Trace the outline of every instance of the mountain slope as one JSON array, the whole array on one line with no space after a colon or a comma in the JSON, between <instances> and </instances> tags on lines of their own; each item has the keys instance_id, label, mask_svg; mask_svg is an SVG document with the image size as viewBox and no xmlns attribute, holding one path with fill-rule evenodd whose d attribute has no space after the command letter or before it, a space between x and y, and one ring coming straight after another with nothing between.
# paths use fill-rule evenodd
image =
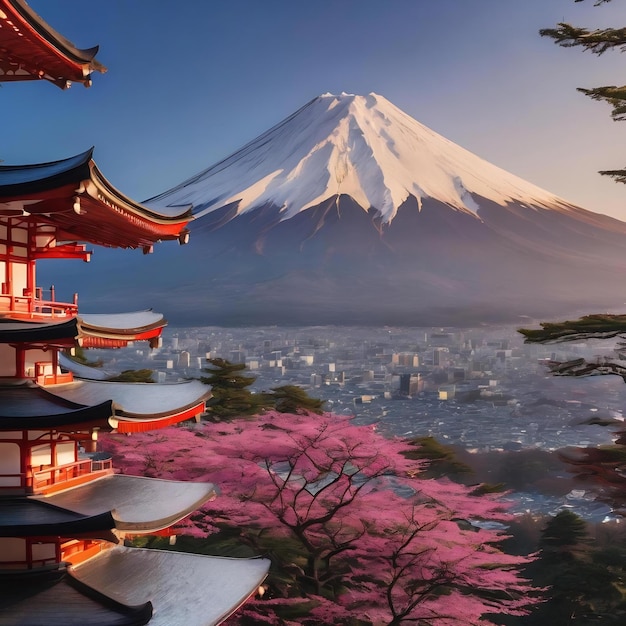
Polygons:
<instances>
[{"instance_id":1,"label":"mountain slope","mask_svg":"<svg viewBox=\"0 0 626 626\"><path fill-rule=\"evenodd\" d=\"M349 195L364 209L375 207L384 223L391 222L400 206L412 195L418 199L431 198L457 209L474 213L478 210L472 193L502 205L512 201L530 202L534 205L556 207L564 203L555 196L485 161L434 132L407 115L383 97L373 93L366 96L325 94L311 101L295 113L229 157L154 199L169 204L194 204L198 217L232 202L238 202L238 214L269 203L281 208L281 219L286 219L335 195Z\"/></svg>"},{"instance_id":2,"label":"mountain slope","mask_svg":"<svg viewBox=\"0 0 626 626\"><path fill-rule=\"evenodd\" d=\"M578 308L620 306L625 299L615 287L626 268L626 223L581 209L483 160L418 123L380 96L322 95L232 155L146 203L195 206L191 243L181 248L161 246L151 256L138 259L97 252L89 275L68 267L67 277L81 286L81 302L93 310L152 305L166 312L173 321L196 324L319 323L460 324L530 315L562 314ZM115 287L119 301L94 286L124 272L130 262L134 263L134 275Z\"/></svg>"}]
</instances>

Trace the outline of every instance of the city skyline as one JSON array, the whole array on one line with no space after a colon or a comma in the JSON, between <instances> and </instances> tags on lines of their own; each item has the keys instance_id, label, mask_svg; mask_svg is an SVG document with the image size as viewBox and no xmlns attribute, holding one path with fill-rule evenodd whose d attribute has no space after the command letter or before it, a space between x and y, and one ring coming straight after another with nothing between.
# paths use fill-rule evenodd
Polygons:
<instances>
[{"instance_id":1,"label":"city skyline","mask_svg":"<svg viewBox=\"0 0 626 626\"><path fill-rule=\"evenodd\" d=\"M88 9L74 0L31 0L30 6L79 47L101 46L98 58L110 71L96 76L90 90L75 85L68 94L41 84L5 85L5 112L23 122L6 128L2 159L8 164L43 162L68 157L95 144L97 161L113 185L138 201L159 193L225 157L311 99L325 92L379 93L429 127L497 165L583 207L623 219L623 187L597 174L597 170L621 167L620 138L626 127L612 123L608 108L577 93L575 87L617 83L622 60L615 51L600 58L577 50L563 50L538 35L538 30L561 21L590 26L617 26L626 21L626 9L614 3L594 8L593 3L559 0L549 4L536 0L519 3L478 0L470 3L453 0L410 2L357 1L301 3L272 0L268 2L201 3L188 0L177 3L173 13L171 3L111 0L90 2Z\"/></svg>"}]
</instances>

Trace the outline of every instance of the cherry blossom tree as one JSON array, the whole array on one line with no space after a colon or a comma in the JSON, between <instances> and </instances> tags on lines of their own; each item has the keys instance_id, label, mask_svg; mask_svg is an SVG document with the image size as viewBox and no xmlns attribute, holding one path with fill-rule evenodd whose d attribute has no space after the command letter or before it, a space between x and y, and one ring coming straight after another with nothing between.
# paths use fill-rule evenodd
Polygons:
<instances>
[{"instance_id":1,"label":"cherry blossom tree","mask_svg":"<svg viewBox=\"0 0 626 626\"><path fill-rule=\"evenodd\" d=\"M279 624L283 623L314 624L412 624L455 626L488 623L488 614L524 614L535 601L526 595L533 590L517 572L530 559L504 554L499 546L508 517L497 495L472 496L469 488L444 479L424 479L421 474L426 462L403 455L412 447L404 440L384 438L371 427L352 425L347 418L330 415L291 415L271 411L255 419L175 428L130 436L110 435L102 442L123 472L177 479L208 479L219 485L220 497L190 519L182 532L201 538L233 537L256 552L271 555L273 566L264 597L247 604L229 624Z\"/></svg>"}]
</instances>

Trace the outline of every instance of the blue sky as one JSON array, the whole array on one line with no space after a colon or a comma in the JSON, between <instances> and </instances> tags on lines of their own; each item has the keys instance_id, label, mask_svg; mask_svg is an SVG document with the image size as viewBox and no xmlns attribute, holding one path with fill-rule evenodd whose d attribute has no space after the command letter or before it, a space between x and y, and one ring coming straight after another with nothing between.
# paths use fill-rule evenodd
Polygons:
<instances>
[{"instance_id":1,"label":"blue sky","mask_svg":"<svg viewBox=\"0 0 626 626\"><path fill-rule=\"evenodd\" d=\"M100 45L99 60L109 69L105 75L96 75L90 90L76 84L66 93L47 83L5 83L0 91L3 125L0 156L6 164L41 162L70 156L95 145L95 159L110 182L137 201L156 195L223 158L322 92L380 93L422 123L482 157L581 206L626 220L626 187L598 175L596 170L626 167L626 123L611 122L608 105L591 101L574 88L623 83L626 57L611 51L600 57L574 49L566 50L539 36L538 30L561 21L597 27L626 24L626 6L618 1L594 8L592 0L574 4L573 0L176 0L30 0L30 6L80 48Z\"/></svg>"}]
</instances>

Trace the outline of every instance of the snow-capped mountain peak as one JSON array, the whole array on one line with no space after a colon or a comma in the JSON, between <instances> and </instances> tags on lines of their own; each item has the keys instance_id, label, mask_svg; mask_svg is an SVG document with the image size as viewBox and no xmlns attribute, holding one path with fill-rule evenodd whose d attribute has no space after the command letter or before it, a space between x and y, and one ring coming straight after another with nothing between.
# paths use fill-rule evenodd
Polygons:
<instances>
[{"instance_id":1,"label":"snow-capped mountain peak","mask_svg":"<svg viewBox=\"0 0 626 626\"><path fill-rule=\"evenodd\" d=\"M260 206L271 204L281 209L283 219L287 219L334 196L348 195L365 210L376 209L384 223L390 223L409 196L415 196L419 207L429 197L452 208L478 216L479 204L475 198L484 198L503 206L511 202L554 208L564 207L568 204L555 196L489 163L434 132L406 114L382 96L372 93L366 96L342 93L338 95L327 93L312 100L296 112L225 159L154 199L162 204L193 204L197 218L230 203L238 202L237 213L241 214Z\"/></svg>"}]
</instances>

